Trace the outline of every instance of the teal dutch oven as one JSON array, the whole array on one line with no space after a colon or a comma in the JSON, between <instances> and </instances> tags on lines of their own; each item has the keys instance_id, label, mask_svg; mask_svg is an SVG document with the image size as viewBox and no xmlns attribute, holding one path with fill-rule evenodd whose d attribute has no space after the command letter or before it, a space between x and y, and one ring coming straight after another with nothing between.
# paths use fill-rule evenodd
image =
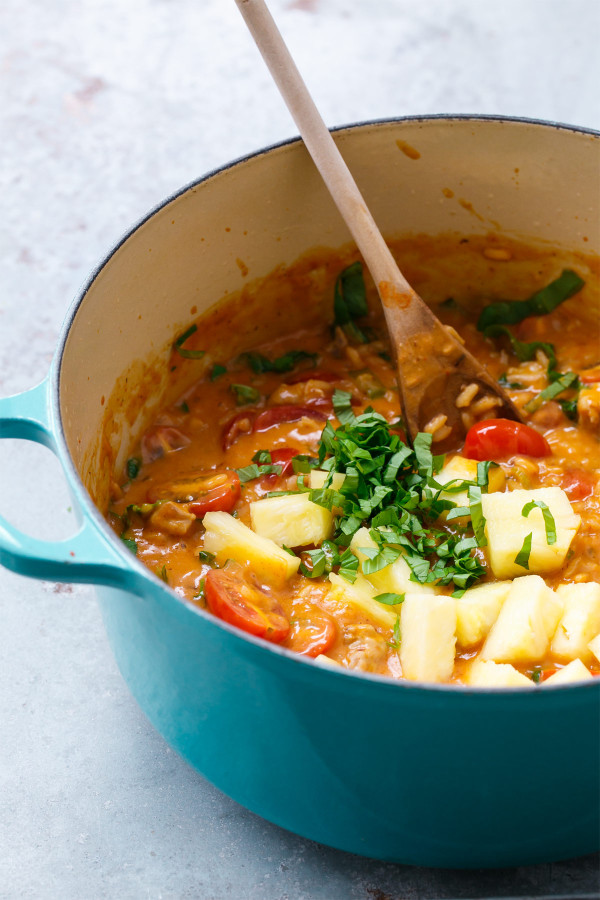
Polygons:
<instances>
[{"instance_id":1,"label":"teal dutch oven","mask_svg":"<svg viewBox=\"0 0 600 900\"><path fill-rule=\"evenodd\" d=\"M0 435L44 443L59 457L80 515L80 531L72 538L54 543L29 538L0 518L0 561L8 568L31 577L96 584L109 640L126 683L152 723L175 750L217 787L255 813L302 836L354 853L414 865L462 868L532 864L590 853L599 849L600 679L555 689L474 689L396 682L381 677L330 669L239 632L182 599L138 562L103 520L114 459L121 466L143 423L185 383L170 386L167 361L174 337L196 316L222 298L242 290L249 275L258 280L316 246L341 247L350 239L301 142L294 140L228 165L182 190L139 223L99 265L69 312L48 378L30 392L0 400ZM494 231L565 251L599 252L599 133L525 120L466 117L432 117L368 123L336 131L336 140L384 234ZM194 380L193 360L182 377Z\"/></svg>"}]
</instances>

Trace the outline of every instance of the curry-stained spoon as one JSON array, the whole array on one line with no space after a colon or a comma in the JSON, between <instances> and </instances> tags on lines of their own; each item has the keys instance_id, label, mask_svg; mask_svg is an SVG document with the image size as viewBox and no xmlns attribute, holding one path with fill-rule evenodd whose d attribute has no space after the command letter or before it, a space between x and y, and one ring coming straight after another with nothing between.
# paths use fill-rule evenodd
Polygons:
<instances>
[{"instance_id":1,"label":"curry-stained spoon","mask_svg":"<svg viewBox=\"0 0 600 900\"><path fill-rule=\"evenodd\" d=\"M381 299L392 344L395 350L401 405L408 435L412 440L419 431L431 431L437 444L457 444L463 436L472 417L467 414L470 403L477 402L478 418L499 417L521 421L521 416L509 398L485 369L465 348L454 331L444 326L408 283L400 271L313 100L266 5L264 0L236 0L237 5L296 124L310 154L355 241L372 276Z\"/></svg>"}]
</instances>

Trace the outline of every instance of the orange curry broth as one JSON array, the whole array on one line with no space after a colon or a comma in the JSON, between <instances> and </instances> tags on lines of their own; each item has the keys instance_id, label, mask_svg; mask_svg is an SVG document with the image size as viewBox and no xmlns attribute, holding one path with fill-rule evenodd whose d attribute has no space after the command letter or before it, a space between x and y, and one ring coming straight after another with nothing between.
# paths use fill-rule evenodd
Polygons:
<instances>
[{"instance_id":1,"label":"orange curry broth","mask_svg":"<svg viewBox=\"0 0 600 900\"><path fill-rule=\"evenodd\" d=\"M185 346L208 349L204 377L156 418L131 456L144 458L135 480L116 472L108 518L120 534L126 507L154 501L161 486L204 473L215 474L249 465L256 451L291 448L294 452L315 455L326 416L337 427L330 396L335 388L352 392L355 415L370 406L394 423L401 411L386 333L373 285L365 273L370 310L368 324L378 336L371 344L354 344L334 335L330 324L311 317L310 327L244 347L272 359L296 349L317 355L317 360L300 360L289 373L255 373L239 354L225 360L219 347L231 347L232 320L226 313L228 300L219 306L219 330L203 330L203 322ZM476 329L477 313L483 303L502 298L522 299L547 284L568 266L578 268L587 283L583 291L548 315L528 319L512 329L518 339L551 342L555 345L559 370L579 372L600 362L597 322L582 303L597 272L597 263L585 257L559 257L553 248L534 248L492 236L464 240L454 236L406 239L393 247L409 280L445 322L453 327L495 378L518 370L531 380L527 390L507 390L520 409L546 385L539 365L520 364L504 340L486 340ZM565 489L582 523L563 568L545 579L550 588L566 582L600 581L600 451L597 427L573 424L555 401L548 402L528 419L544 435L552 448L552 456L540 459L517 457L500 461L510 489L557 485ZM327 575L313 580L297 574L273 597L293 627L283 646L295 647L294 624L326 613L335 619L335 639L326 656L354 669L401 678L401 669L391 630L376 624L354 609L329 599ZM148 517L132 514L127 536L137 542L138 558L188 602L206 605L198 593L211 566L197 558L204 537L200 517L183 536L154 526ZM285 476L269 475L244 483L235 510L241 521L250 525L249 503L274 490L294 489L296 475ZM318 412L318 418L306 417L252 433L251 421L257 410L285 405L306 406ZM285 273L286 303L301 301L311 263L304 259ZM274 285L283 283L281 270L257 292L261 316L284 318ZM333 318L333 274L357 257L345 253L330 270L323 305ZM260 392L258 402L238 406L231 384L248 385ZM457 653L452 681L459 682L465 665L481 648ZM363 371L369 371L382 386L382 396L369 397L365 391ZM503 261L487 259L486 248L507 247L510 259ZM261 580L261 573L237 569L237 573L273 594ZM541 663L542 679L562 666L550 656ZM227 371L212 381L213 364L225 365ZM231 446L224 446L229 425L237 416L237 426L230 434ZM172 365L186 365L174 352ZM451 295L457 304L440 305ZM533 666L515 666L528 674Z\"/></svg>"}]
</instances>

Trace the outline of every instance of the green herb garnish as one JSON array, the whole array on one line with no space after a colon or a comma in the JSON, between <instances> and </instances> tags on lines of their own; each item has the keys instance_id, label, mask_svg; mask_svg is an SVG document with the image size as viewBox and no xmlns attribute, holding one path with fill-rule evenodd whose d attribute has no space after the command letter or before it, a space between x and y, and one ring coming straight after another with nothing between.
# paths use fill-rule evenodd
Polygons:
<instances>
[{"instance_id":1,"label":"green herb garnish","mask_svg":"<svg viewBox=\"0 0 600 900\"><path fill-rule=\"evenodd\" d=\"M531 552L532 540L532 531L525 538L521 549L515 558L514 562L525 569L529 570L529 560Z\"/></svg>"},{"instance_id":2,"label":"green herb garnish","mask_svg":"<svg viewBox=\"0 0 600 900\"><path fill-rule=\"evenodd\" d=\"M260 398L260 394L258 390L250 386L242 384L231 384L230 389L236 396L237 405L246 405L256 403Z\"/></svg>"},{"instance_id":3,"label":"green herb garnish","mask_svg":"<svg viewBox=\"0 0 600 900\"><path fill-rule=\"evenodd\" d=\"M141 459L133 457L128 459L126 465L126 470L128 478L131 480L135 479L139 473L142 463Z\"/></svg>"},{"instance_id":4,"label":"green herb garnish","mask_svg":"<svg viewBox=\"0 0 600 900\"><path fill-rule=\"evenodd\" d=\"M271 452L268 450L258 450L252 458L252 462L254 462L260 465L268 465L272 463Z\"/></svg>"},{"instance_id":5,"label":"green herb garnish","mask_svg":"<svg viewBox=\"0 0 600 900\"><path fill-rule=\"evenodd\" d=\"M197 330L197 325L193 324L174 341L173 348L182 358L198 359L203 357L206 351L202 350L193 350L185 349L183 345Z\"/></svg>"},{"instance_id":6,"label":"green herb garnish","mask_svg":"<svg viewBox=\"0 0 600 900\"><path fill-rule=\"evenodd\" d=\"M379 602L383 604L392 606L400 604L404 601L405 597L405 593L398 594L400 593L387 592L375 596L374 599Z\"/></svg>"},{"instance_id":7,"label":"green herb garnish","mask_svg":"<svg viewBox=\"0 0 600 900\"><path fill-rule=\"evenodd\" d=\"M348 396L342 392L336 404L347 420L336 431L328 421L321 435L318 462L320 467L331 473L338 472L346 476L338 491L326 487L309 491L311 501L335 512L333 543L340 549L347 548L358 528L367 527L375 547L360 548L364 556L363 571L368 575L390 564L402 554L411 569L411 580L421 583L455 584L458 589L466 588L479 579L485 570L474 554L478 545L475 538L453 535L433 524L442 512L452 508L452 501L439 499L444 487L435 482L435 474L444 458L431 455L431 434L418 434L412 449L393 432L384 417L369 409L357 417L349 409ZM473 481L462 481L462 489L473 485Z\"/></svg>"},{"instance_id":8,"label":"green herb garnish","mask_svg":"<svg viewBox=\"0 0 600 900\"><path fill-rule=\"evenodd\" d=\"M128 549L136 556L138 552L138 547L137 542L133 539L131 539L121 536L121 539Z\"/></svg>"},{"instance_id":9,"label":"green herb garnish","mask_svg":"<svg viewBox=\"0 0 600 900\"><path fill-rule=\"evenodd\" d=\"M366 343L369 337L356 323L355 319L365 317L368 312L366 297L366 292L361 261L357 261L346 268L340 273L336 281L334 291L334 323L342 328L348 337L359 342Z\"/></svg>"},{"instance_id":10,"label":"green herb garnish","mask_svg":"<svg viewBox=\"0 0 600 900\"><path fill-rule=\"evenodd\" d=\"M198 550L198 558L199 560L208 564L212 566L215 564L216 559L215 555L207 551L203 550Z\"/></svg>"},{"instance_id":11,"label":"green herb garnish","mask_svg":"<svg viewBox=\"0 0 600 900\"><path fill-rule=\"evenodd\" d=\"M468 490L469 506L473 530L479 547L485 547L488 543L485 533L485 528L486 520L483 514L481 488L478 486L469 486Z\"/></svg>"},{"instance_id":12,"label":"green herb garnish","mask_svg":"<svg viewBox=\"0 0 600 900\"><path fill-rule=\"evenodd\" d=\"M263 465L251 464L249 466L235 470L241 482L244 483L250 481L267 474L281 474L282 470L282 466L278 465Z\"/></svg>"},{"instance_id":13,"label":"green herb garnish","mask_svg":"<svg viewBox=\"0 0 600 900\"><path fill-rule=\"evenodd\" d=\"M577 374L573 372L556 373L557 377L544 389L534 398L527 403L524 408L526 411L531 413L538 409L545 401L552 399L568 389L573 389L578 390L580 386ZM574 403L574 411L576 414L576 400L574 401L563 401L566 403Z\"/></svg>"},{"instance_id":14,"label":"green herb garnish","mask_svg":"<svg viewBox=\"0 0 600 900\"><path fill-rule=\"evenodd\" d=\"M401 643L401 637L400 620L398 615L393 627L392 636L392 640L387 643L390 648L394 650L399 651Z\"/></svg>"},{"instance_id":15,"label":"green herb garnish","mask_svg":"<svg viewBox=\"0 0 600 900\"><path fill-rule=\"evenodd\" d=\"M319 354L309 352L302 350L292 350L275 359L271 360L267 357L257 352L252 352L244 353L243 357L248 363L250 367L255 373L260 374L267 372L285 373L291 371L300 361L310 359L314 367Z\"/></svg>"},{"instance_id":16,"label":"green herb garnish","mask_svg":"<svg viewBox=\"0 0 600 900\"><path fill-rule=\"evenodd\" d=\"M551 545L555 544L557 540L556 525L555 520L548 506L544 501L538 500L533 500L524 505L522 512L522 516L527 518L532 510L537 507L541 510L543 517L546 535L547 544Z\"/></svg>"},{"instance_id":17,"label":"green herb garnish","mask_svg":"<svg viewBox=\"0 0 600 900\"><path fill-rule=\"evenodd\" d=\"M210 374L210 379L212 383L221 376L227 372L226 367L220 364L215 364L212 368Z\"/></svg>"},{"instance_id":18,"label":"green herb garnish","mask_svg":"<svg viewBox=\"0 0 600 900\"><path fill-rule=\"evenodd\" d=\"M564 270L559 277L526 300L522 301L503 301L492 303L485 307L481 313L477 325L478 330L486 333L490 326L516 324L529 317L548 314L569 298L582 289L585 283L578 274L571 270Z\"/></svg>"},{"instance_id":19,"label":"green herb garnish","mask_svg":"<svg viewBox=\"0 0 600 900\"><path fill-rule=\"evenodd\" d=\"M166 567L164 564L161 568L156 570L156 573L158 577L166 583L168 584L168 575Z\"/></svg>"}]
</instances>

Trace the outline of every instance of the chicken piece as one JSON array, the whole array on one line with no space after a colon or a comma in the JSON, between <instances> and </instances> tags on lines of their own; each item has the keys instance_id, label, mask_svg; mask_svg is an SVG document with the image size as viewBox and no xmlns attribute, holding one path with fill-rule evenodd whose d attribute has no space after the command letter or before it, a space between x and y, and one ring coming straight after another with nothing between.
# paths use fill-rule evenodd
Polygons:
<instances>
[{"instance_id":1,"label":"chicken piece","mask_svg":"<svg viewBox=\"0 0 600 900\"><path fill-rule=\"evenodd\" d=\"M158 506L149 519L153 527L160 531L165 531L172 535L179 536L185 535L190 529L192 525L196 520L196 516L189 512L186 506L172 501L167 501Z\"/></svg>"},{"instance_id":2,"label":"chicken piece","mask_svg":"<svg viewBox=\"0 0 600 900\"><path fill-rule=\"evenodd\" d=\"M293 384L283 383L270 395L268 401L268 405L277 405L318 406L331 404L331 397L335 389L335 384L317 379L306 379L308 380Z\"/></svg>"},{"instance_id":3,"label":"chicken piece","mask_svg":"<svg viewBox=\"0 0 600 900\"><path fill-rule=\"evenodd\" d=\"M583 384L580 391L577 402L577 409L579 420L579 424L596 431L600 425L600 383Z\"/></svg>"},{"instance_id":4,"label":"chicken piece","mask_svg":"<svg viewBox=\"0 0 600 900\"><path fill-rule=\"evenodd\" d=\"M344 641L349 643L346 661L348 668L356 670L373 672L377 671L387 657L388 649L386 642L370 624L348 626L344 631Z\"/></svg>"}]
</instances>

